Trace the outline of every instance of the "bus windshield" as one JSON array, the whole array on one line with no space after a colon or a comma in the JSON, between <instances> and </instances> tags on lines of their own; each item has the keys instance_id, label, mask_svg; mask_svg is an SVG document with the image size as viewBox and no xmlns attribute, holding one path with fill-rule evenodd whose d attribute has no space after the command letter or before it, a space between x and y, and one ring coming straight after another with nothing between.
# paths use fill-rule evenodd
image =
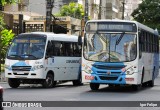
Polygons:
<instances>
[{"instance_id":1,"label":"bus windshield","mask_svg":"<svg viewBox=\"0 0 160 110\"><path fill-rule=\"evenodd\" d=\"M18 37L14 39L9 49L7 56L8 59L27 60L34 60L43 58L45 50L46 38L42 37L35 37L31 36L33 37Z\"/></svg>"},{"instance_id":2,"label":"bus windshield","mask_svg":"<svg viewBox=\"0 0 160 110\"><path fill-rule=\"evenodd\" d=\"M137 53L137 39L136 34L124 33L86 33L84 40L84 58L88 60L94 61L111 62L123 62L132 61L136 59Z\"/></svg>"}]
</instances>

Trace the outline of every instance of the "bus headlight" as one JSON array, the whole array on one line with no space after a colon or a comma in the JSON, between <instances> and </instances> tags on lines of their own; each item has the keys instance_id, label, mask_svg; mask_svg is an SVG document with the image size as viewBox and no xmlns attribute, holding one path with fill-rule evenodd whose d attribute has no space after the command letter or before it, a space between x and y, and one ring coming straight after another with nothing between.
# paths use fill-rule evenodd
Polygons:
<instances>
[{"instance_id":1,"label":"bus headlight","mask_svg":"<svg viewBox=\"0 0 160 110\"><path fill-rule=\"evenodd\" d=\"M43 68L43 65L37 65L33 67L33 70L35 70Z\"/></svg>"},{"instance_id":2,"label":"bus headlight","mask_svg":"<svg viewBox=\"0 0 160 110\"><path fill-rule=\"evenodd\" d=\"M11 70L11 69L10 65L5 65L4 68L10 70Z\"/></svg>"},{"instance_id":3,"label":"bus headlight","mask_svg":"<svg viewBox=\"0 0 160 110\"><path fill-rule=\"evenodd\" d=\"M129 75L133 74L134 72L134 67L133 66L131 67L126 70L126 74Z\"/></svg>"},{"instance_id":4,"label":"bus headlight","mask_svg":"<svg viewBox=\"0 0 160 110\"><path fill-rule=\"evenodd\" d=\"M89 74L91 74L93 72L91 68L89 66L85 65L84 67L84 71Z\"/></svg>"}]
</instances>

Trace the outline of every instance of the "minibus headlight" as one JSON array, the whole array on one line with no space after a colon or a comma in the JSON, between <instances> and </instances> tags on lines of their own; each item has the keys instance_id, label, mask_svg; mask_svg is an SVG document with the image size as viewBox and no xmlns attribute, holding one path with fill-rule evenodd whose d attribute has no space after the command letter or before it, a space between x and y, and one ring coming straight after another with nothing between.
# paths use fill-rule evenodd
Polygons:
<instances>
[{"instance_id":1,"label":"minibus headlight","mask_svg":"<svg viewBox=\"0 0 160 110\"><path fill-rule=\"evenodd\" d=\"M35 70L43 68L43 65L37 65L33 67L33 70Z\"/></svg>"},{"instance_id":2,"label":"minibus headlight","mask_svg":"<svg viewBox=\"0 0 160 110\"><path fill-rule=\"evenodd\" d=\"M12 68L8 65L3 66L7 69L11 69Z\"/></svg>"}]
</instances>

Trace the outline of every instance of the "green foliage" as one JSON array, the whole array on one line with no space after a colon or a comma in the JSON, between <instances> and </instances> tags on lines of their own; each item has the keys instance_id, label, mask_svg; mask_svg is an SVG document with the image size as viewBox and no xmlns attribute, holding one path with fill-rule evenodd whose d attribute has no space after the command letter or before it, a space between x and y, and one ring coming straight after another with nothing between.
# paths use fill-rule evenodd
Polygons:
<instances>
[{"instance_id":1,"label":"green foliage","mask_svg":"<svg viewBox=\"0 0 160 110\"><path fill-rule=\"evenodd\" d=\"M9 30L5 29L5 25L2 13L0 13L0 73L2 69L1 68L1 63L3 63L1 60L5 58L5 55L7 51L7 48L11 40L13 39L14 35L12 32L12 30ZM21 1L19 0L0 0L0 5L3 6L7 4L15 3Z\"/></svg>"},{"instance_id":2,"label":"green foliage","mask_svg":"<svg viewBox=\"0 0 160 110\"><path fill-rule=\"evenodd\" d=\"M19 0L0 0L0 4L3 6L7 4L15 3L21 1Z\"/></svg>"},{"instance_id":3,"label":"green foliage","mask_svg":"<svg viewBox=\"0 0 160 110\"><path fill-rule=\"evenodd\" d=\"M70 3L68 4L70 5L63 5L61 9L60 8L60 13L54 15L57 16L70 16L78 19L82 19L84 16L84 10L82 5L77 3L72 2Z\"/></svg>"},{"instance_id":4,"label":"green foliage","mask_svg":"<svg viewBox=\"0 0 160 110\"><path fill-rule=\"evenodd\" d=\"M3 16L4 15L0 14L0 31L4 29L4 25L5 25L4 21Z\"/></svg>"},{"instance_id":5,"label":"green foliage","mask_svg":"<svg viewBox=\"0 0 160 110\"><path fill-rule=\"evenodd\" d=\"M4 58L5 58L6 53L8 46L13 38L14 37L14 33L13 35L12 30L9 30L5 29L1 31L0 36L1 37L0 42L0 49L1 57Z\"/></svg>"},{"instance_id":6,"label":"green foliage","mask_svg":"<svg viewBox=\"0 0 160 110\"><path fill-rule=\"evenodd\" d=\"M144 24L154 29L158 28L156 29L160 30L160 3L159 5L160 1L158 0L143 0L142 2L137 9L133 11L132 15L135 20L142 23L143 24Z\"/></svg>"}]
</instances>

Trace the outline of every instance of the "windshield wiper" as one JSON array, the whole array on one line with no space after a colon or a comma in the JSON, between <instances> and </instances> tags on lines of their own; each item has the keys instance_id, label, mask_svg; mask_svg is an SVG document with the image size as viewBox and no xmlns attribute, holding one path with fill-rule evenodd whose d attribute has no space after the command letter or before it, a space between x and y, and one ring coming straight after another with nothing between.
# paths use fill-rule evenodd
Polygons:
<instances>
[{"instance_id":1,"label":"windshield wiper","mask_svg":"<svg viewBox=\"0 0 160 110\"><path fill-rule=\"evenodd\" d=\"M20 56L29 56L33 57L37 59L37 57L31 54L24 54Z\"/></svg>"},{"instance_id":2,"label":"windshield wiper","mask_svg":"<svg viewBox=\"0 0 160 110\"><path fill-rule=\"evenodd\" d=\"M116 40L116 45L118 45L123 37L125 33L124 31L120 36L118 40Z\"/></svg>"}]
</instances>

